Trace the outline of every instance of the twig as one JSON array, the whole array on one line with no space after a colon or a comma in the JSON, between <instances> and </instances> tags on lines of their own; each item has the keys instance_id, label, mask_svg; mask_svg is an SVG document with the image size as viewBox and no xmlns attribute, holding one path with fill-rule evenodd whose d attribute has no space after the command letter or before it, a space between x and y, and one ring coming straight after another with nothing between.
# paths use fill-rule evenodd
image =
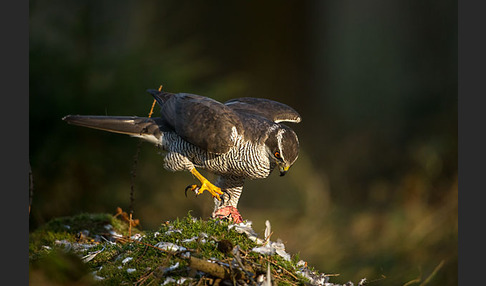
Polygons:
<instances>
[{"instance_id":1,"label":"twig","mask_svg":"<svg viewBox=\"0 0 486 286\"><path fill-rule=\"evenodd\" d=\"M247 271L246 267L243 264L240 258L239 253L241 252L236 252L236 253L234 256L235 259L241 268L242 270L252 283L252 284L256 284L255 279L254 281L253 277L256 274L252 273L253 269L252 271ZM239 247L238 248L239 250ZM231 266L231 263L230 264ZM251 266L250 267L251 269Z\"/></svg>"},{"instance_id":2,"label":"twig","mask_svg":"<svg viewBox=\"0 0 486 286\"><path fill-rule=\"evenodd\" d=\"M153 277L154 271L149 271L148 273L140 277L140 279L138 279L135 283L134 281L134 286L140 286L146 282L152 275Z\"/></svg>"},{"instance_id":3,"label":"twig","mask_svg":"<svg viewBox=\"0 0 486 286\"><path fill-rule=\"evenodd\" d=\"M137 262L145 255L145 254L148 248L148 246L146 246L143 252L137 259L137 260L134 261Z\"/></svg>"},{"instance_id":4,"label":"twig","mask_svg":"<svg viewBox=\"0 0 486 286\"><path fill-rule=\"evenodd\" d=\"M330 273L332 274L324 274L324 276L329 277L337 277L341 275L338 273L334 274ZM380 278L383 279L385 278Z\"/></svg>"},{"instance_id":5,"label":"twig","mask_svg":"<svg viewBox=\"0 0 486 286\"><path fill-rule=\"evenodd\" d=\"M134 161L132 166L131 175L130 197L129 214L129 237L131 237L132 216L133 215L134 207L134 182L136 175L136 167L137 165L141 147L142 139L140 139L137 145L136 153L135 153L134 157Z\"/></svg>"},{"instance_id":6,"label":"twig","mask_svg":"<svg viewBox=\"0 0 486 286\"><path fill-rule=\"evenodd\" d=\"M34 184L33 181L33 177L30 162L29 165L29 198L29 217L30 215L31 207L32 203L33 193Z\"/></svg>"},{"instance_id":7,"label":"twig","mask_svg":"<svg viewBox=\"0 0 486 286\"><path fill-rule=\"evenodd\" d=\"M263 258L274 265L281 269L285 272L291 276L296 280L298 281L299 279L294 275L286 269L279 265L275 262L262 255L260 256Z\"/></svg>"},{"instance_id":8,"label":"twig","mask_svg":"<svg viewBox=\"0 0 486 286\"><path fill-rule=\"evenodd\" d=\"M434 278L437 273L443 266L445 262L443 259L434 269L432 273L428 276L426 280L421 283L420 286L423 286L427 284Z\"/></svg>"},{"instance_id":9,"label":"twig","mask_svg":"<svg viewBox=\"0 0 486 286\"><path fill-rule=\"evenodd\" d=\"M150 119L153 113L153 110L155 106L156 102L156 101L154 98L151 109L148 116ZM161 91L163 86L161 85L158 90L159 92Z\"/></svg>"},{"instance_id":10,"label":"twig","mask_svg":"<svg viewBox=\"0 0 486 286\"><path fill-rule=\"evenodd\" d=\"M228 269L215 263L209 262L205 260L193 257L190 257L189 266L190 267L197 270L201 271L210 275L216 277L223 279L228 279L231 277L230 272Z\"/></svg>"},{"instance_id":11,"label":"twig","mask_svg":"<svg viewBox=\"0 0 486 286\"><path fill-rule=\"evenodd\" d=\"M266 245L270 240L271 235L272 237L273 231L268 235L269 236L265 238L263 242L263 245Z\"/></svg>"},{"instance_id":12,"label":"twig","mask_svg":"<svg viewBox=\"0 0 486 286\"><path fill-rule=\"evenodd\" d=\"M275 274L274 272L275 280L279 280L283 281L292 285L297 285L297 284L291 281L286 277L281 275L282 274L276 273Z\"/></svg>"},{"instance_id":13,"label":"twig","mask_svg":"<svg viewBox=\"0 0 486 286\"><path fill-rule=\"evenodd\" d=\"M132 217L133 217L134 207L134 182L136 175L136 169L140 152L141 147L142 139L140 139L137 145L136 153L135 153L134 157L134 161L132 166L131 175L130 197L129 214L130 212L129 219L129 237L131 237ZM156 101L154 98L150 111L147 118L151 118ZM159 87L159 91L161 91L163 86L162 85ZM143 131L142 129L141 134Z\"/></svg>"},{"instance_id":14,"label":"twig","mask_svg":"<svg viewBox=\"0 0 486 286\"><path fill-rule=\"evenodd\" d=\"M419 278L416 278L404 284L403 286L408 286L413 284L420 283L421 279L421 277L417 277Z\"/></svg>"}]
</instances>

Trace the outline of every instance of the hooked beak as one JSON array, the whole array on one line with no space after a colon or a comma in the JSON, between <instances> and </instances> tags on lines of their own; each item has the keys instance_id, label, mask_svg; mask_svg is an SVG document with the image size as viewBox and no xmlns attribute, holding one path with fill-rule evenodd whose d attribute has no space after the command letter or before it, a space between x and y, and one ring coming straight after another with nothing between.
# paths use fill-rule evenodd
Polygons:
<instances>
[{"instance_id":1,"label":"hooked beak","mask_svg":"<svg viewBox=\"0 0 486 286\"><path fill-rule=\"evenodd\" d=\"M283 165L279 166L280 176L284 176L288 171L289 170L289 166L288 166Z\"/></svg>"}]
</instances>

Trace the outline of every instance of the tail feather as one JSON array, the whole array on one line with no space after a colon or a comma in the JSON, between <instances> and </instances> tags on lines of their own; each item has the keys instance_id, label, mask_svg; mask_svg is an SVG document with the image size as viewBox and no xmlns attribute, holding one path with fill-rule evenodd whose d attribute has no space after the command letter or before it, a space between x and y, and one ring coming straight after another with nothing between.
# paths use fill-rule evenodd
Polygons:
<instances>
[{"instance_id":1,"label":"tail feather","mask_svg":"<svg viewBox=\"0 0 486 286\"><path fill-rule=\"evenodd\" d=\"M154 118L139 117L133 116L102 116L80 115L68 115L61 119L68 123L74 125L86 127L116 133L125 134L136 137L139 137L157 144L160 143L161 133L159 126Z\"/></svg>"}]
</instances>

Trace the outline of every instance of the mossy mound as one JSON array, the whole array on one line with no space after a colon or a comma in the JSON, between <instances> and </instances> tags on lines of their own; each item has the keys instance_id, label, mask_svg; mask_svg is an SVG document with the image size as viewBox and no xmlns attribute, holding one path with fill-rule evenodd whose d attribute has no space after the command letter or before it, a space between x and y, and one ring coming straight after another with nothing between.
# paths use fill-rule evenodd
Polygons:
<instances>
[{"instance_id":1,"label":"mossy mound","mask_svg":"<svg viewBox=\"0 0 486 286\"><path fill-rule=\"evenodd\" d=\"M267 285L269 278L274 285L336 285L329 282L329 277L311 268L296 255L292 256L286 253L283 243L258 238L248 222L236 225L219 220L201 220L190 216L164 223L155 231L141 231L132 227L129 234L128 223L108 214L82 214L72 217L56 218L29 235L30 285L39 285L47 282L51 285L223 285Z\"/></svg>"}]
</instances>

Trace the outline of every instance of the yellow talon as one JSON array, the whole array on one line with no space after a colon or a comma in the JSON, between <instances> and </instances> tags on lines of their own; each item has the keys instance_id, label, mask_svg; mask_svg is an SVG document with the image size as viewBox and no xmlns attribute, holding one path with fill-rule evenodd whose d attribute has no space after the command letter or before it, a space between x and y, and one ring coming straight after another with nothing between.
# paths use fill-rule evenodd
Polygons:
<instances>
[{"instance_id":1,"label":"yellow talon","mask_svg":"<svg viewBox=\"0 0 486 286\"><path fill-rule=\"evenodd\" d=\"M208 191L211 195L219 200L221 200L220 196L218 196L223 194L223 193L220 188L216 186L209 181L203 176L194 168L189 171L202 183L200 187L196 185L191 185L186 188L186 193L189 188L191 191L195 191L197 195L201 195L204 191Z\"/></svg>"}]
</instances>

